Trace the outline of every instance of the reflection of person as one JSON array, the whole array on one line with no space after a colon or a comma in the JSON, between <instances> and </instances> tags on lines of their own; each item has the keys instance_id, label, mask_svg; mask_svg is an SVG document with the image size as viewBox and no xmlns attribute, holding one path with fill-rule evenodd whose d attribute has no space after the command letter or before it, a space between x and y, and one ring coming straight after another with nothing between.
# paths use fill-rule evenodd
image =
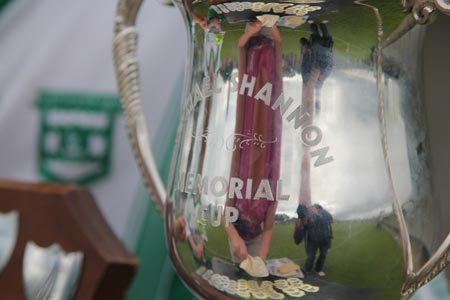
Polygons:
<instances>
[{"instance_id":1,"label":"reflection of person","mask_svg":"<svg viewBox=\"0 0 450 300\"><path fill-rule=\"evenodd\" d=\"M255 200L254 196L259 183L264 179L269 181L272 190L276 191L276 183L279 178L280 168L281 121L279 112L271 110L270 105L280 96L282 79L281 68L281 37L277 28L263 27L260 21L248 24L246 30L238 41L239 57L238 63L240 90L245 74L249 82L254 79L255 84L252 91L258 91L267 83L271 83L272 91L269 104L255 99L253 94L248 90L239 94L237 104L235 132L235 147L231 169L231 177L239 178L244 182L243 191L247 190L247 179L251 179L254 184L250 188L252 197L245 195L227 200L227 205L236 207L239 212L239 220L227 227L233 262L241 261L249 255L265 258L269 251L276 208L276 200L265 197ZM263 147L255 141L247 143L238 143L244 139L253 139L256 135L260 139L269 142Z\"/></svg>"},{"instance_id":2,"label":"reflection of person","mask_svg":"<svg viewBox=\"0 0 450 300\"><path fill-rule=\"evenodd\" d=\"M313 22L310 26L311 32L310 39L302 38L300 39L301 51L303 58L301 67L301 71L304 87L308 90L305 92L310 94L309 99L312 104L313 101L313 90L315 87L316 93L316 102L315 100L316 111L320 111L320 92L324 82L331 72L334 63L332 49L334 41L328 31L327 25L323 22L318 25ZM319 28L322 33L319 32Z\"/></svg>"},{"instance_id":3,"label":"reflection of person","mask_svg":"<svg viewBox=\"0 0 450 300\"><path fill-rule=\"evenodd\" d=\"M186 221L184 217L182 216L173 219L172 224L172 233L175 239L183 241L185 241L186 237Z\"/></svg>"},{"instance_id":4,"label":"reflection of person","mask_svg":"<svg viewBox=\"0 0 450 300\"><path fill-rule=\"evenodd\" d=\"M192 6L192 0L184 0L185 7L193 23L198 25L202 28L206 30L206 29L210 29L214 27L220 32L222 31L221 25L223 18L222 16L218 15L215 11L211 10L208 10L208 12L207 16L198 15L198 14L194 12L194 10Z\"/></svg>"},{"instance_id":5,"label":"reflection of person","mask_svg":"<svg viewBox=\"0 0 450 300\"><path fill-rule=\"evenodd\" d=\"M311 34L309 40L305 38L300 39L302 59L301 69L301 73L303 81L302 92L302 111L309 116L304 123L305 128L313 124L314 104L315 102L316 114L320 111L320 90L331 71L333 66L333 56L332 52L333 40L329 34L325 22L318 25L314 23L310 24ZM299 203L308 207L312 207L311 196L311 171L309 146L303 144L303 155L301 163L301 171L300 192ZM322 36L319 32L319 26L322 32Z\"/></svg>"},{"instance_id":6,"label":"reflection of person","mask_svg":"<svg viewBox=\"0 0 450 300\"><path fill-rule=\"evenodd\" d=\"M184 215L186 219L186 225L185 230L186 238L192 251L194 255L194 260L197 266L198 267L207 260L206 256L204 252L204 242L207 241L206 232L206 226L202 223L198 214L201 206L200 196L197 194L194 199L188 198L185 203L185 210Z\"/></svg>"},{"instance_id":7,"label":"reflection of person","mask_svg":"<svg viewBox=\"0 0 450 300\"><path fill-rule=\"evenodd\" d=\"M320 276L325 276L323 269L329 248L331 248L331 242L333 238L331 223L334 221L331 214L321 206L318 203L308 207L302 204L300 204L297 209L298 218L296 222L295 230L296 244L302 239L298 236L303 234L303 240L304 238L307 257L304 268L307 273L311 272L313 267L317 251L319 251L319 256L315 265L315 272Z\"/></svg>"}]
</instances>

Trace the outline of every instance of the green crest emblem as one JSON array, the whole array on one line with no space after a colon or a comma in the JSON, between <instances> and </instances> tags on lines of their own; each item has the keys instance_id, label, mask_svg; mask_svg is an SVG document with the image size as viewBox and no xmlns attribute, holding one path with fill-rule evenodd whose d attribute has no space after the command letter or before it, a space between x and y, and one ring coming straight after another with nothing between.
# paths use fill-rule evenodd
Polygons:
<instances>
[{"instance_id":1,"label":"green crest emblem","mask_svg":"<svg viewBox=\"0 0 450 300\"><path fill-rule=\"evenodd\" d=\"M95 95L76 93L63 93L45 91L41 93L35 104L40 112L40 129L38 143L38 172L46 179L53 182L87 184L106 176L110 173L114 131L117 114L121 111L119 98L115 95Z\"/></svg>"}]
</instances>

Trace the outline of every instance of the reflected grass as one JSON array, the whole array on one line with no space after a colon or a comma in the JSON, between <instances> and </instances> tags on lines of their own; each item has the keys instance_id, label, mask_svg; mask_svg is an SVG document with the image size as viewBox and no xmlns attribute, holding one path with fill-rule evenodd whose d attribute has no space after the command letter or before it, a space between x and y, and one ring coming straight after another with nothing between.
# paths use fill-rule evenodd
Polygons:
<instances>
[{"instance_id":1,"label":"reflected grass","mask_svg":"<svg viewBox=\"0 0 450 300\"><path fill-rule=\"evenodd\" d=\"M333 224L334 239L328 255L324 270L327 275L324 279L329 282L333 282L345 285L364 288L373 288L379 291L378 298L383 300L398 299L402 283L404 265L402 251L400 246L389 232L376 226L376 222L339 222ZM306 259L304 244L295 245L293 241L293 232L294 224L275 224L272 245L267 259L287 257L303 266ZM209 258L216 257L230 260L228 240L226 233L223 227L214 228L210 226L207 230L208 234L208 242L205 248ZM195 270L190 250L186 243L179 243L178 248L181 259L190 272Z\"/></svg>"},{"instance_id":2,"label":"reflected grass","mask_svg":"<svg viewBox=\"0 0 450 300\"><path fill-rule=\"evenodd\" d=\"M354 4L353 6L346 6L337 11L326 12L317 16L313 19L315 22L328 21L328 28L330 33L334 40L334 50L337 55L354 60L365 60L370 59L372 48L376 47L377 35L377 23L376 18L372 9L367 7ZM399 25L408 14L402 10L401 1L383 0L366 1L366 3L376 6L382 18L383 34L386 39ZM222 49L222 57L234 60L237 60L237 43L240 37L245 32L245 23L231 24L223 23L222 28L225 33ZM309 24L306 23L294 29L283 27L279 27L283 40L283 54L292 53L300 55L299 39L303 37L309 38L310 33ZM208 8L206 4L201 4L194 10L200 15L207 15ZM197 41L203 40L203 31L200 27L195 32Z\"/></svg>"}]
</instances>

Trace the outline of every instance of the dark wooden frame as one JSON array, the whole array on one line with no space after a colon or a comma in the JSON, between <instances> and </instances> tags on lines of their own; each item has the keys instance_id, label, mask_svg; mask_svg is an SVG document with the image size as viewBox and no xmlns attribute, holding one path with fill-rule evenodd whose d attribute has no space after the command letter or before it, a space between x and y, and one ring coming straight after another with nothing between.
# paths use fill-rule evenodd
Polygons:
<instances>
[{"instance_id":1,"label":"dark wooden frame","mask_svg":"<svg viewBox=\"0 0 450 300\"><path fill-rule=\"evenodd\" d=\"M66 252L81 251L85 254L79 284L74 297L75 300L106 300L124 299L126 291L136 271L138 264L137 259L133 257L116 236L106 222L89 191L75 186L48 184L32 184L0 180L0 212L4 213L14 210L18 211L19 217L18 239L10 260L0 275L0 299L19 300L25 299L22 275L22 265L25 246L28 241L33 241L41 247L47 247L57 242Z\"/></svg>"}]
</instances>

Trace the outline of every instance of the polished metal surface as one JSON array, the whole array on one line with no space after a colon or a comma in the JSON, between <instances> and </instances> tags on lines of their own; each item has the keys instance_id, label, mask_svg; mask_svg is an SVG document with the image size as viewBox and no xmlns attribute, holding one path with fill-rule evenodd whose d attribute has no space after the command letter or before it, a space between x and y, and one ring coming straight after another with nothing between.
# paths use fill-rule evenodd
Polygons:
<instances>
[{"instance_id":1,"label":"polished metal surface","mask_svg":"<svg viewBox=\"0 0 450 300\"><path fill-rule=\"evenodd\" d=\"M19 225L19 216L17 211L13 211L6 213L0 213L0 274L6 266L10 259L16 245L18 235Z\"/></svg>"},{"instance_id":2,"label":"polished metal surface","mask_svg":"<svg viewBox=\"0 0 450 300\"><path fill-rule=\"evenodd\" d=\"M46 248L38 246L34 242L30 241L26 246L23 261L23 280L26 298L28 300L67 300L72 299L74 293L75 293L82 270L83 256L83 252L74 252L66 253L59 245L54 244Z\"/></svg>"},{"instance_id":3,"label":"polished metal surface","mask_svg":"<svg viewBox=\"0 0 450 300\"><path fill-rule=\"evenodd\" d=\"M135 20L140 1L120 1L114 42L117 76L131 142L148 187L160 209L164 206L168 245L175 267L188 286L200 297L207 299L291 299L306 295L312 299L406 299L445 268L450 259L450 235L443 241L437 239L436 213L440 205L434 198L428 164L430 158L422 97L422 44L425 26L414 25L426 23L434 10L446 11L447 0L398 2L389 0L367 1L288 0L284 1L184 1L174 1L186 21L189 49L186 85L166 200L151 154L140 103ZM250 256L263 258L271 275L260 278L254 274L265 274L267 270L252 270L251 276L238 266Z\"/></svg>"}]
</instances>

